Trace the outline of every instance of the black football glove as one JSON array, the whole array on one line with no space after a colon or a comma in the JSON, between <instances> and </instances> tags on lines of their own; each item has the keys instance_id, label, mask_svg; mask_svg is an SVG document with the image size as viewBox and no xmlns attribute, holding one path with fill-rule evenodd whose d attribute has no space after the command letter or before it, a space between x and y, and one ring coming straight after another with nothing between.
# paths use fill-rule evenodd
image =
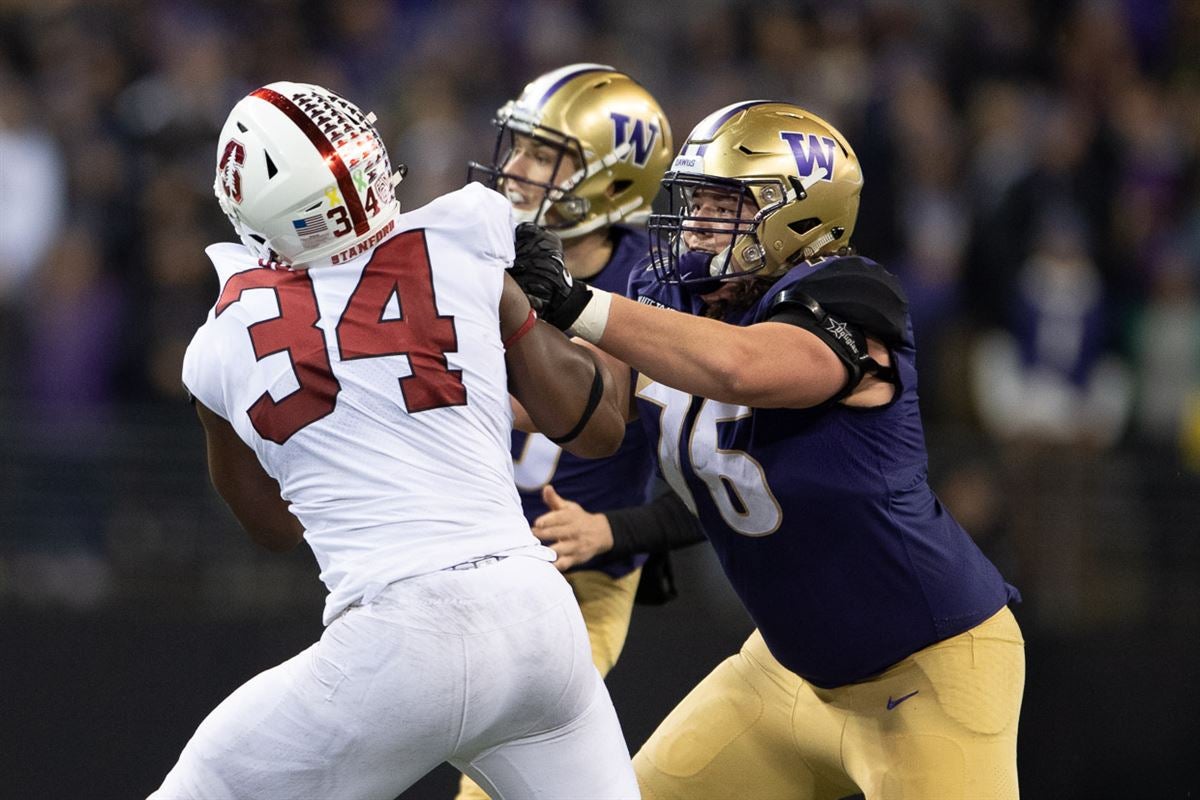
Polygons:
<instances>
[{"instance_id":1,"label":"black football glove","mask_svg":"<svg viewBox=\"0 0 1200 800\"><path fill-rule=\"evenodd\" d=\"M574 281L565 267L561 241L557 235L530 222L524 222L517 226L515 233L515 258L510 274L524 292L540 318L564 331L571 327L591 298L592 293L582 281Z\"/></svg>"}]
</instances>

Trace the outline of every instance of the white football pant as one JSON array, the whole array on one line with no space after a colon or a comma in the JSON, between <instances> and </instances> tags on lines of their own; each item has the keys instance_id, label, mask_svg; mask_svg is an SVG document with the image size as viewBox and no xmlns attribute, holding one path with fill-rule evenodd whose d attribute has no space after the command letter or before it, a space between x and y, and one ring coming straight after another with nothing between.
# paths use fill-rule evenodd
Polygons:
<instances>
[{"instance_id":1,"label":"white football pant","mask_svg":"<svg viewBox=\"0 0 1200 800\"><path fill-rule=\"evenodd\" d=\"M365 606L353 607L327 627L319 642L284 663L258 675L235 691L203 721L152 800L247 798L392 799L444 760L476 780L495 800L638 798L639 794L630 759L609 695L591 660L586 630L570 588L551 563L518 555L477 568L443 571L396 582Z\"/></svg>"}]
</instances>

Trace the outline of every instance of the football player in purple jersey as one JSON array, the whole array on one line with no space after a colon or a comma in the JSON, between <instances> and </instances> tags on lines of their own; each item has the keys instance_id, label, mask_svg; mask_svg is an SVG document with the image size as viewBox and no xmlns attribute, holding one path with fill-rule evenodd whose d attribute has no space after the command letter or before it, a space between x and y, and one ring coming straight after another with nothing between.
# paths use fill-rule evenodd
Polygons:
<instances>
[{"instance_id":1,"label":"football player in purple jersey","mask_svg":"<svg viewBox=\"0 0 1200 800\"><path fill-rule=\"evenodd\" d=\"M572 277L606 291L625 292L632 271L647 253L648 242L644 225L674 150L668 121L654 97L631 77L606 65L583 63L558 68L533 80L496 114L497 140L491 164L472 163L471 177L483 180L509 198L518 221L533 222L552 231L561 239L563 260ZM646 504L654 470L653 452L641 426L633 421L618 452L607 459L584 459L563 451L558 442L541 433L514 431L512 445L515 479L530 526L565 503L557 491L600 511ZM566 544L555 543L552 532L538 536L554 549L583 612L596 667L605 676L616 662L624 645L646 555L635 552L609 554L581 563ZM459 800L485 796L464 776ZM518 226L517 246L547 244L542 239L524 237L525 226ZM668 491L663 502L673 502Z\"/></svg>"},{"instance_id":2,"label":"football player in purple jersey","mask_svg":"<svg viewBox=\"0 0 1200 800\"><path fill-rule=\"evenodd\" d=\"M929 489L908 305L895 277L850 247L863 180L857 158L845 138L826 121L794 105L752 100L716 110L693 130L662 182L672 196L668 213L651 218L652 258L632 279L627 297L570 282L549 259L528 259L515 276L543 317L612 356L614 368L637 370L636 403L668 483L698 516L733 586L758 627L739 652L721 664L670 713L634 759L645 798L837 798L860 791L867 796L1017 798L1016 738L1024 680L1024 640L1008 605L1020 598Z\"/></svg>"}]
</instances>

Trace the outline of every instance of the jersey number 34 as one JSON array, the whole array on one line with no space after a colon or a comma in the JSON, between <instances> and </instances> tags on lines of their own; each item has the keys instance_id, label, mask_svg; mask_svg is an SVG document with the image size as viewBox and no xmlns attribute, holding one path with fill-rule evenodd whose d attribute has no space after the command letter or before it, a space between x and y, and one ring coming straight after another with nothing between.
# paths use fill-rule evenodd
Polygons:
<instances>
[{"instance_id":1,"label":"jersey number 34","mask_svg":"<svg viewBox=\"0 0 1200 800\"><path fill-rule=\"evenodd\" d=\"M343 361L384 356L406 355L412 372L398 381L408 413L466 404L467 400L460 370L448 369L445 352L458 350L454 318L437 312L428 252L423 229L399 234L375 249L335 328L339 359ZM312 280L307 271L252 269L229 278L214 310L218 317L248 289L273 289L279 306L279 316L250 325L248 330L258 361L276 353L287 352L300 388L276 402L266 391L246 410L256 431L265 439L281 445L296 432L333 412L341 387L332 369ZM384 319L384 312L394 294L403 310L402 318Z\"/></svg>"}]
</instances>

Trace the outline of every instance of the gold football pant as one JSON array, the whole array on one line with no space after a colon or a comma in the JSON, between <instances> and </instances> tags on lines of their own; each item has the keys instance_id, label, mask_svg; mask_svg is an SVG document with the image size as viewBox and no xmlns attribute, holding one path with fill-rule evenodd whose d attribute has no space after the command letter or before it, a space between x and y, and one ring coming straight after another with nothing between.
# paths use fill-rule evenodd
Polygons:
<instances>
[{"instance_id":1,"label":"gold football pant","mask_svg":"<svg viewBox=\"0 0 1200 800\"><path fill-rule=\"evenodd\" d=\"M681 701L635 756L634 763L644 800L725 800L744 797L759 800L835 800L861 791L868 800L1015 800L1018 796L1016 757L1017 726L1024 683L1024 641L1013 614L1006 607L971 630L923 649L869 680L832 689L817 688L783 667L770 653L756 630L738 654L724 661Z\"/></svg>"},{"instance_id":2,"label":"gold football pant","mask_svg":"<svg viewBox=\"0 0 1200 800\"><path fill-rule=\"evenodd\" d=\"M571 586L579 605L586 627L591 647L593 662L603 678L611 670L620 655L628 633L634 601L641 572L640 568L616 580L599 570L584 570L564 575ZM460 788L456 800L488 800L487 794L465 775L460 778Z\"/></svg>"}]
</instances>

